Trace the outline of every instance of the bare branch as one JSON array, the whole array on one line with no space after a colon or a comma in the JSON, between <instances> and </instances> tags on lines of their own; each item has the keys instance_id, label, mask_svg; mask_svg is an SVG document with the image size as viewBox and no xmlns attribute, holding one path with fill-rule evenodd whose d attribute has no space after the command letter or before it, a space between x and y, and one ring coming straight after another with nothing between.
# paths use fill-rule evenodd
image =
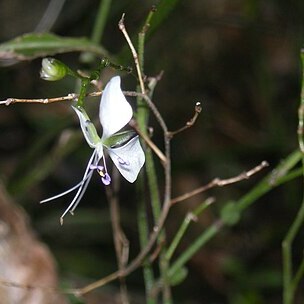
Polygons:
<instances>
[{"instance_id":1,"label":"bare branch","mask_svg":"<svg viewBox=\"0 0 304 304\"><path fill-rule=\"evenodd\" d=\"M195 123L198 117L202 110L202 107L200 102L197 102L195 106L195 111L193 116L184 126L179 129L175 131L170 131L168 135L172 137L179 133L182 132L187 129L193 126Z\"/></svg>"},{"instance_id":2,"label":"bare branch","mask_svg":"<svg viewBox=\"0 0 304 304\"><path fill-rule=\"evenodd\" d=\"M207 184L192 191L184 194L175 198L170 201L172 205L190 198L209 189L216 187L221 187L238 182L244 180L249 179L250 177L269 165L267 161L262 161L261 164L246 172L244 172L234 177L227 179L222 179L216 178Z\"/></svg>"},{"instance_id":3,"label":"bare branch","mask_svg":"<svg viewBox=\"0 0 304 304\"><path fill-rule=\"evenodd\" d=\"M16 103L31 103L48 104L57 102L72 101L76 100L79 96L79 94L71 93L66 96L57 97L51 98L46 98L28 99L8 98L5 100L0 101L0 105L8 105ZM103 91L99 92L94 92L86 94L87 97L92 97L101 96L102 92Z\"/></svg>"}]
</instances>

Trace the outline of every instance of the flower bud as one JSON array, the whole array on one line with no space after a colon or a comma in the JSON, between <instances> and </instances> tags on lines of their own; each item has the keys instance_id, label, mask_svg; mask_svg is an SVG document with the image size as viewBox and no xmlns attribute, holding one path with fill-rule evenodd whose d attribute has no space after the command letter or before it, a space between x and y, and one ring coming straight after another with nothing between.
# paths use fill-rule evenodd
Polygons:
<instances>
[{"instance_id":1,"label":"flower bud","mask_svg":"<svg viewBox=\"0 0 304 304\"><path fill-rule=\"evenodd\" d=\"M56 81L61 79L67 75L68 69L63 63L56 59L52 58L43 58L42 63L42 67L40 73L40 77L45 80L50 81Z\"/></svg>"}]
</instances>

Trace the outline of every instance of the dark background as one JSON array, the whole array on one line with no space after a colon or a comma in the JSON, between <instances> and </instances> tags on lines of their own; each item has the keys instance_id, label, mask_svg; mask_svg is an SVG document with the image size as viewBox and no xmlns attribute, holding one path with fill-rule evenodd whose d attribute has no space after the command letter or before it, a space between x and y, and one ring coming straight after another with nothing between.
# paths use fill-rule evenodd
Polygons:
<instances>
[{"instance_id":1,"label":"dark background","mask_svg":"<svg viewBox=\"0 0 304 304\"><path fill-rule=\"evenodd\" d=\"M206 183L215 177L228 178L253 167L265 159L271 166L249 180L207 193L181 203L173 208L166 226L170 240L187 211L212 194L218 201L195 223L179 249L179 253L215 219L222 204L231 199L237 199L246 193L272 168L297 147L297 109L299 104L301 67L299 55L303 40L303 6L301 1L231 1L225 0L209 1L194 0L179 2L165 21L149 37L146 47L145 73L152 76L164 71L163 76L155 91L154 101L171 129L179 128L191 117L196 101L202 101L203 112L194 127L177 136L172 142L173 196L178 195ZM58 220L70 197L44 206L37 204L40 200L64 190L79 181L91 152L81 137L76 119L67 103L49 105L33 105L17 104L0 108L0 169L1 179L11 195L28 212L39 237L47 243L58 261L61 280L70 286L74 284L83 285L116 270L108 207L103 187L95 175L74 217L68 217L62 228ZM172 291L179 303L281 303L281 243L301 202L301 180L288 183L266 195L247 210L237 226L225 229L201 250L188 264L189 274L185 282ZM65 95L75 91L74 82L68 78L56 83L45 82L39 78L40 58L32 61L8 65L2 61L0 100L10 97L39 98ZM126 44L117 25L122 13L126 12L126 25L131 35L136 34L154 1L113 1L102 43L113 55L120 55ZM49 1L12 1L0 1L1 30L0 37L2 42L34 30ZM63 36L90 36L99 1L67 1L59 17L51 31ZM135 223L136 206L134 188L123 181L121 206L123 227L131 243L131 256L137 253L137 227ZM143 290L141 272L137 271L128 280L132 294L142 296ZM56 56L76 69L88 67L80 62L78 52ZM294 248L296 262L300 259L303 249L303 240L300 235ZM131 76L123 79L123 88L130 91L136 84ZM155 142L161 145L161 129L152 121ZM97 100L87 105L93 117L97 118ZM116 293L115 283L98 292ZM120 57L121 64L133 65L131 57ZM58 152L65 144L68 143L68 152ZM303 303L303 292L299 291L298 303ZM158 180L162 181L161 169Z\"/></svg>"}]
</instances>

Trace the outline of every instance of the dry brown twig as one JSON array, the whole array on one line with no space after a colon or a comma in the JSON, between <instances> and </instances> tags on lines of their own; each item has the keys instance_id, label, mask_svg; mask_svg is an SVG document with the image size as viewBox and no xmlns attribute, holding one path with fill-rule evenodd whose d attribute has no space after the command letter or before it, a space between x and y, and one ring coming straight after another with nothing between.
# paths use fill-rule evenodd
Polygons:
<instances>
[{"instance_id":1,"label":"dry brown twig","mask_svg":"<svg viewBox=\"0 0 304 304\"><path fill-rule=\"evenodd\" d=\"M174 136L179 133L180 133L193 126L194 125L202 110L202 107L200 102L197 102L195 105L195 111L193 116L184 126L179 129L178 129L175 131L171 131L169 132L169 136L173 137Z\"/></svg>"},{"instance_id":2,"label":"dry brown twig","mask_svg":"<svg viewBox=\"0 0 304 304\"><path fill-rule=\"evenodd\" d=\"M215 187L221 187L238 182L249 179L251 176L257 173L269 165L267 161L262 161L259 165L248 171L242 173L236 176L231 178L225 179L216 178L207 184L192 191L172 199L171 202L172 205L190 198L198 194Z\"/></svg>"}]
</instances>

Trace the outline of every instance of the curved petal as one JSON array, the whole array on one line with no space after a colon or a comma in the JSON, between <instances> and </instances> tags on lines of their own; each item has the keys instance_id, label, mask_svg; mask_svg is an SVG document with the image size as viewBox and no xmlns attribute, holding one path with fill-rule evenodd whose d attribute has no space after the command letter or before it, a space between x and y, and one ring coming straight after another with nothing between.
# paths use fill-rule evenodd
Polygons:
<instances>
[{"instance_id":1,"label":"curved petal","mask_svg":"<svg viewBox=\"0 0 304 304\"><path fill-rule=\"evenodd\" d=\"M131 183L135 181L145 161L145 155L143 150L140 144L139 137L137 136L129 141L127 144L121 147L109 149L108 150L109 155L117 168L124 178Z\"/></svg>"},{"instance_id":2,"label":"curved petal","mask_svg":"<svg viewBox=\"0 0 304 304\"><path fill-rule=\"evenodd\" d=\"M98 135L95 127L88 116L85 110L81 107L72 106L73 110L75 111L78 116L80 123L81 128L85 138L87 142L90 147L95 148L100 141L100 137Z\"/></svg>"},{"instance_id":3,"label":"curved petal","mask_svg":"<svg viewBox=\"0 0 304 304\"><path fill-rule=\"evenodd\" d=\"M105 88L101 98L99 115L101 124L103 128L102 140L107 138L122 128L131 120L133 113L132 108L124 96L120 87L120 77L115 75L108 83Z\"/></svg>"}]
</instances>

